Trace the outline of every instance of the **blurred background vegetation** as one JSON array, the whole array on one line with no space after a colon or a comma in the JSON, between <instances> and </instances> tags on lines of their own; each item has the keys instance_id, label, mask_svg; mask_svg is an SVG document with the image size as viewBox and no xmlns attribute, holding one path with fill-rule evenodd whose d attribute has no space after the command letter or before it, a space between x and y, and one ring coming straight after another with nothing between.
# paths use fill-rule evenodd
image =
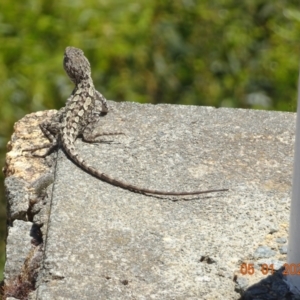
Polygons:
<instances>
[{"instance_id":1,"label":"blurred background vegetation","mask_svg":"<svg viewBox=\"0 0 300 300\"><path fill-rule=\"evenodd\" d=\"M74 87L62 69L62 58L65 47L71 45L83 49L92 66L93 77L96 86L108 99L134 101L145 103L165 103L250 108L289 111L295 111L299 62L300 12L298 0L279 0L275 1L255 0L204 0L200 1L192 0L64 0L60 1L38 0L12 1L1 0L0 10L0 159L3 167L7 143L13 130L13 123L30 112L61 107ZM3 183L4 178L1 174L0 201L0 266L4 264L5 228L6 216Z\"/></svg>"}]
</instances>

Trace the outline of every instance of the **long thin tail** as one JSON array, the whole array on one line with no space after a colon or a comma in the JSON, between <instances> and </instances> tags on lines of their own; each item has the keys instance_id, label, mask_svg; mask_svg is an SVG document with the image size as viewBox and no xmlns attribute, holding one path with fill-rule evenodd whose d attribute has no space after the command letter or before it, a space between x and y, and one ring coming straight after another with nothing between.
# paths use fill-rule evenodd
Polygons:
<instances>
[{"instance_id":1,"label":"long thin tail","mask_svg":"<svg viewBox=\"0 0 300 300\"><path fill-rule=\"evenodd\" d=\"M143 188L129 184L120 180L115 179L106 174L99 171L94 168L86 163L79 155L73 146L72 149L67 149L70 147L64 147L70 158L79 166L88 173L94 176L99 179L111 184L136 193L146 194L161 195L170 195L175 196L192 195L205 194L209 193L218 192L228 191L228 189L219 189L199 191L185 192L168 192Z\"/></svg>"}]
</instances>

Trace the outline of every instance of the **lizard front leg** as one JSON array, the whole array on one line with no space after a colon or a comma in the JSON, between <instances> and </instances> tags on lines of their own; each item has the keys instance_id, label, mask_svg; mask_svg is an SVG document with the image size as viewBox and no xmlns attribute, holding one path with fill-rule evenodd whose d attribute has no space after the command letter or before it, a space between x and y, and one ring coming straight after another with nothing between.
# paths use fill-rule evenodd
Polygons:
<instances>
[{"instance_id":1,"label":"lizard front leg","mask_svg":"<svg viewBox=\"0 0 300 300\"><path fill-rule=\"evenodd\" d=\"M102 105L102 110L100 111L104 114L107 114L108 112L108 107L106 98L102 95L99 91L95 90L96 97L97 98L95 99L100 101Z\"/></svg>"}]
</instances>

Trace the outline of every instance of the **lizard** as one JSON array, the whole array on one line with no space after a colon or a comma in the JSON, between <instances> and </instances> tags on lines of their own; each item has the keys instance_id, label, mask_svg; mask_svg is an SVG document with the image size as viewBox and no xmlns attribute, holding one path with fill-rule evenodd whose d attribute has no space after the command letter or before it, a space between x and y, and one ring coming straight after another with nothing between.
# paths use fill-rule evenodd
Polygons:
<instances>
[{"instance_id":1,"label":"lizard","mask_svg":"<svg viewBox=\"0 0 300 300\"><path fill-rule=\"evenodd\" d=\"M44 157L50 153L54 147L60 145L67 154L71 160L85 171L99 179L113 185L130 191L147 195L169 195L173 196L194 195L226 191L229 189L220 189L186 192L169 192L143 188L115 179L108 175L99 171L87 163L84 159L80 157L78 152L75 147L75 142L78 136L83 136L83 140L89 142L94 142L95 136L92 135L92 126L97 120L98 112L97 114L96 100L100 101L102 106L101 114L108 114L108 108L107 101L103 95L95 89L91 75L91 68L88 60L81 49L69 46L65 49L63 63L64 69L71 80L75 85L73 92L67 100L65 107L61 108L50 120L43 121L39 126L41 130L50 143L44 144L39 146L35 146L24 150L33 152L40 149L48 148L45 154L40 156ZM121 134L119 133L104 133L105 135L114 134Z\"/></svg>"}]
</instances>

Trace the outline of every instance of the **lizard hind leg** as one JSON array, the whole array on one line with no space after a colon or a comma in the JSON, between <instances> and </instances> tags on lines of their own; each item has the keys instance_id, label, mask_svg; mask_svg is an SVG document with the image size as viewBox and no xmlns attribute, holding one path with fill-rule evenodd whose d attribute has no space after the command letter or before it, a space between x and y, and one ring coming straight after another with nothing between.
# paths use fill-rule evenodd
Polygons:
<instances>
[{"instance_id":1,"label":"lizard hind leg","mask_svg":"<svg viewBox=\"0 0 300 300\"><path fill-rule=\"evenodd\" d=\"M98 143L105 142L107 143L109 141L105 140L105 141L97 139L97 137L101 136L116 135L123 135L126 133L120 132L99 132L93 133L94 130L99 119L99 115L94 113L90 118L88 124L82 133L83 141L89 143Z\"/></svg>"},{"instance_id":2,"label":"lizard hind leg","mask_svg":"<svg viewBox=\"0 0 300 300\"><path fill-rule=\"evenodd\" d=\"M35 146L28 148L22 149L22 151L26 151L31 152L31 155L35 157L43 158L47 156L52 152L54 151L54 150L57 146L57 144L52 145L54 144L47 143L39 146ZM36 154L35 151L43 149L45 149L48 148L44 154Z\"/></svg>"},{"instance_id":3,"label":"lizard hind leg","mask_svg":"<svg viewBox=\"0 0 300 300\"><path fill-rule=\"evenodd\" d=\"M113 142L111 141L104 140L98 139L96 138L100 136L119 135L125 135L125 133L121 132L100 132L93 134L93 133L89 131L85 131L82 136L84 142L91 143L97 143L106 142L104 143Z\"/></svg>"},{"instance_id":4,"label":"lizard hind leg","mask_svg":"<svg viewBox=\"0 0 300 300\"><path fill-rule=\"evenodd\" d=\"M59 131L59 127L57 123L51 123L48 121L42 122L39 126L44 135L47 137L50 142L39 145L34 146L27 148L21 150L23 151L27 151L31 152L32 156L39 157L45 157L48 155L57 147L58 143L56 136L57 136ZM45 149L48 148L44 154L35 154L35 151L43 149Z\"/></svg>"}]
</instances>

